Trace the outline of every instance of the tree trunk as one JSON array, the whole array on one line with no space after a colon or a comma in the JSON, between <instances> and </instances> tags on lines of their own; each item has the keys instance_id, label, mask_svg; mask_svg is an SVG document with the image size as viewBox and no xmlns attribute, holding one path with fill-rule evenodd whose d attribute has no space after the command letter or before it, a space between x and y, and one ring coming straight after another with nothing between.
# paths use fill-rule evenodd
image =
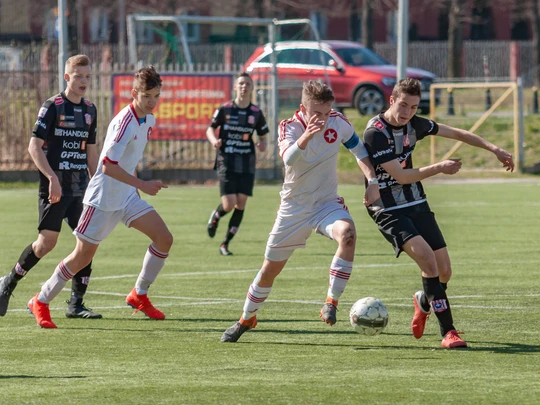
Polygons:
<instances>
[{"instance_id":1,"label":"tree trunk","mask_svg":"<svg viewBox=\"0 0 540 405\"><path fill-rule=\"evenodd\" d=\"M354 41L358 41L360 36L359 29L359 24L360 20L359 11L358 7L357 0L351 0L350 14L349 23L349 40Z\"/></svg>"},{"instance_id":2,"label":"tree trunk","mask_svg":"<svg viewBox=\"0 0 540 405\"><path fill-rule=\"evenodd\" d=\"M540 13L538 4L538 0L531 0L532 4L531 23L532 28L533 50L533 58L534 66L536 66L534 80L535 78L535 85L537 88L540 84L540 39L539 41L540 33Z\"/></svg>"},{"instance_id":3,"label":"tree trunk","mask_svg":"<svg viewBox=\"0 0 540 405\"><path fill-rule=\"evenodd\" d=\"M373 31L373 0L363 0L362 11L362 22L361 26L362 30L362 44L366 47L373 50L374 46Z\"/></svg>"},{"instance_id":4,"label":"tree trunk","mask_svg":"<svg viewBox=\"0 0 540 405\"><path fill-rule=\"evenodd\" d=\"M462 70L462 54L463 50L462 27L461 12L463 4L462 3L463 0L451 0L451 3L449 11L449 16L448 41L449 53L448 70L447 74L449 78L456 78L461 76Z\"/></svg>"}]
</instances>

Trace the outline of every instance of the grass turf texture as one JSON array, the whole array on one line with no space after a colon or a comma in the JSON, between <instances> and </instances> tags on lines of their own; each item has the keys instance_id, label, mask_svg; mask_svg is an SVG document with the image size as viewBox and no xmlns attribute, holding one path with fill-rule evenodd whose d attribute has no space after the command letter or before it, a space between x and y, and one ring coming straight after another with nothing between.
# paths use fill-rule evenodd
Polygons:
<instances>
[{"instance_id":1,"label":"grass turf texture","mask_svg":"<svg viewBox=\"0 0 540 405\"><path fill-rule=\"evenodd\" d=\"M6 316L0 319L1 358L0 393L1 403L146 404L212 403L229 404L399 403L534 404L540 395L540 298L538 294L538 222L540 182L534 181L506 184L425 184L429 198L449 246L454 272L448 291L457 327L471 348L456 351L442 350L437 322L433 314L420 341L412 337L409 325L413 313L412 294L421 287L419 271L406 255L396 260L389 244L382 238L361 205L363 188L351 185L340 187L359 229L355 269L339 305L338 322L333 328L319 321L318 314L326 294L329 264L335 250L334 242L313 234L306 249L298 250L276 282L274 290L259 314L259 325L236 344L219 343L220 336L240 315L247 289L261 264L266 241L278 204L278 186L258 186L249 202L242 227L230 247L235 256L220 257L217 250L230 216L221 221L215 240L208 239L205 228L208 215L218 202L218 187L172 187L148 199L164 218L176 239L166 266L149 292L154 304L168 315L165 322L147 320L140 312L133 316L124 301L136 279L148 241L137 232L120 225L100 247L94 261L94 272L85 301L89 306L105 315L103 320L70 320L63 316L69 291L62 292L50 306L57 330L40 330L25 305L50 275L57 263L74 248L74 238L65 225L56 249L46 257L18 285ZM35 239L37 221L36 186L0 190L2 231L0 235L0 269L7 274L24 247ZM349 325L348 312L354 300L371 295L384 301L391 318L384 334L373 337L359 336Z\"/></svg>"}]
</instances>

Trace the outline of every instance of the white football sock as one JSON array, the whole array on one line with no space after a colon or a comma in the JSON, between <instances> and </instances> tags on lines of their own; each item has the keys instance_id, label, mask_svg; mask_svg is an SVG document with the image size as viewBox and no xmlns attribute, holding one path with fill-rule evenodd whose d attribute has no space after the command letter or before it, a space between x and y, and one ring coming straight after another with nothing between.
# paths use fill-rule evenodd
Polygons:
<instances>
[{"instance_id":1,"label":"white football sock","mask_svg":"<svg viewBox=\"0 0 540 405\"><path fill-rule=\"evenodd\" d=\"M265 288L257 286L254 281L254 283L250 285L245 302L243 310L242 318L245 320L252 318L260 308L269 295L272 289L272 287Z\"/></svg>"},{"instance_id":2,"label":"white football sock","mask_svg":"<svg viewBox=\"0 0 540 405\"><path fill-rule=\"evenodd\" d=\"M62 290L66 285L69 280L71 280L74 275L68 267L67 267L62 260L55 269L54 273L52 275L43 285L40 294L39 292L38 300L43 303L49 304Z\"/></svg>"},{"instance_id":3,"label":"white football sock","mask_svg":"<svg viewBox=\"0 0 540 405\"><path fill-rule=\"evenodd\" d=\"M142 295L147 294L150 286L155 280L157 276L163 267L166 259L168 257L168 253L160 252L151 243L145 255L142 268L135 285L136 291L138 295Z\"/></svg>"},{"instance_id":4,"label":"white football sock","mask_svg":"<svg viewBox=\"0 0 540 405\"><path fill-rule=\"evenodd\" d=\"M344 290L350 277L352 270L353 262L347 261L340 258L334 255L330 268L329 287L327 296L334 300L338 301Z\"/></svg>"}]
</instances>

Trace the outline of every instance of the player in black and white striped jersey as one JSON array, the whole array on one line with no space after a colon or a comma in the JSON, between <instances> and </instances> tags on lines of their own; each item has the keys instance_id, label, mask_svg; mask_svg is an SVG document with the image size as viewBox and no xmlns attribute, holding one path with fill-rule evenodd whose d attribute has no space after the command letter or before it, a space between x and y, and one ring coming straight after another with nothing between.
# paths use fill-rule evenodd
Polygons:
<instances>
[{"instance_id":1,"label":"player in black and white striped jersey","mask_svg":"<svg viewBox=\"0 0 540 405\"><path fill-rule=\"evenodd\" d=\"M417 142L428 136L440 136L469 144L492 152L507 170L513 171L514 165L511 154L470 132L434 122L415 115L420 101L421 88L418 80L409 78L399 81L394 88L390 101L390 109L370 120L364 133L364 142L377 175L381 199L367 207L369 214L377 224L381 233L393 245L397 257L403 250L417 263L422 272L423 288L414 295L415 314L411 324L413 335L417 338L422 337L427 319L432 308L438 319L443 339L441 345L446 348L463 347L468 346L459 336L454 327L452 315L446 292L446 288L452 272L446 243L427 201L421 180L441 173L454 174L460 170L462 164L460 159L451 159L421 168L413 168L412 156Z\"/></svg>"}]
</instances>

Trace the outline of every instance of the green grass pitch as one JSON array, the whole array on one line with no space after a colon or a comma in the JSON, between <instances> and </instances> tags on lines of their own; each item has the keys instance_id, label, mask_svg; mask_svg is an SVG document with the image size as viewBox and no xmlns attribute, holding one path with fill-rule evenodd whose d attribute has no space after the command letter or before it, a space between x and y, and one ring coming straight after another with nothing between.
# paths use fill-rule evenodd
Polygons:
<instances>
[{"instance_id":1,"label":"green grass pitch","mask_svg":"<svg viewBox=\"0 0 540 405\"><path fill-rule=\"evenodd\" d=\"M406 255L396 259L390 246L378 232L361 205L363 187L348 185L340 188L359 230L354 272L340 301L337 324L333 328L321 322L318 315L327 291L329 263L335 251L335 243L313 233L306 249L297 250L276 282L272 293L260 312L258 328L245 334L237 344L220 344L220 335L240 316L247 289L262 263L266 240L279 202L279 185L256 185L255 196L249 200L242 227L230 247L234 257L219 257L218 248L229 218L224 218L213 241L206 234L206 220L219 201L217 187L169 187L155 197L146 197L166 221L176 239L168 261L149 294L154 304L166 313L166 321L152 321L126 307L124 300L136 280L148 242L143 235L120 224L98 250L85 304L105 315L103 320L75 320L64 318L67 289L50 306L58 330L40 330L25 305L50 275L57 263L74 248L74 238L65 225L56 249L46 257L19 283L6 316L0 319L0 404L452 404L536 404L540 396L540 252L539 237L540 181L534 179L502 184L460 183L425 183L428 197L449 247L454 273L448 289L456 325L471 348L452 351L441 348L437 321L432 315L422 340L413 339L409 324L413 313L412 294L421 287L420 271ZM37 185L0 189L0 273L8 273L24 247L35 239L37 220ZM383 334L371 337L357 335L349 324L348 313L353 301L370 295L382 300L390 312L389 324Z\"/></svg>"}]
</instances>

